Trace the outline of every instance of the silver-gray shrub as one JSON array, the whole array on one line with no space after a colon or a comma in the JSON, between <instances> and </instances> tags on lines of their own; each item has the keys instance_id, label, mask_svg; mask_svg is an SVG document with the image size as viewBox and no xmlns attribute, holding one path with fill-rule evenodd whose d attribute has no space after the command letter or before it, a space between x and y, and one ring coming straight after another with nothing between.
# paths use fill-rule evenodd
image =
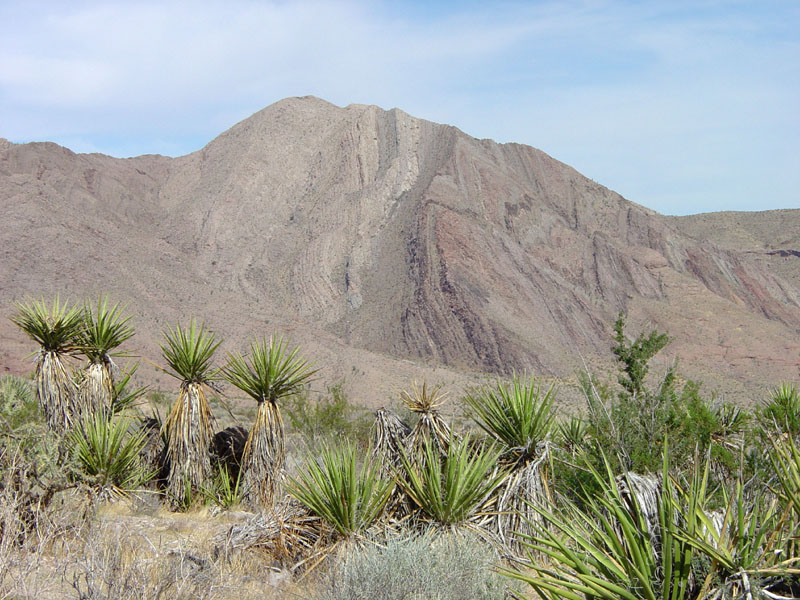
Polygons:
<instances>
[{"instance_id":1,"label":"silver-gray shrub","mask_svg":"<svg viewBox=\"0 0 800 600\"><path fill-rule=\"evenodd\" d=\"M507 582L493 569L499 558L491 547L474 535L452 530L438 533L432 530L423 534L402 536L382 543L371 543L360 549L346 552L330 571L327 583L320 596L320 600L477 600L502 599Z\"/></svg>"}]
</instances>

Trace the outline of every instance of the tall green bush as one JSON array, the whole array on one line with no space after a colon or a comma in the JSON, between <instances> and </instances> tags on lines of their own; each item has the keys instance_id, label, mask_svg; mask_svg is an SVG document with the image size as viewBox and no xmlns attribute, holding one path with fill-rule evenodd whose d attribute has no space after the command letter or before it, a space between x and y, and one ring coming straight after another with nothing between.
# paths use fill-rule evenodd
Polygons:
<instances>
[{"instance_id":1,"label":"tall green bush","mask_svg":"<svg viewBox=\"0 0 800 600\"><path fill-rule=\"evenodd\" d=\"M672 439L672 457L678 467L689 468L698 451L703 454L710 450L717 475L730 477L736 470L736 461L742 447L747 445L746 437L748 418L744 412L729 404L707 400L701 395L699 384L691 381L680 383L676 365L669 366L660 378L647 378L652 360L671 339L665 334L654 331L629 340L625 334L625 317L621 314L615 323L612 351L618 361L617 392L594 375L582 373L579 378L581 388L586 399L589 416L587 442L584 447L594 458L595 468L600 466L600 451L607 456L615 472L653 472L659 470L665 439Z\"/></svg>"}]
</instances>

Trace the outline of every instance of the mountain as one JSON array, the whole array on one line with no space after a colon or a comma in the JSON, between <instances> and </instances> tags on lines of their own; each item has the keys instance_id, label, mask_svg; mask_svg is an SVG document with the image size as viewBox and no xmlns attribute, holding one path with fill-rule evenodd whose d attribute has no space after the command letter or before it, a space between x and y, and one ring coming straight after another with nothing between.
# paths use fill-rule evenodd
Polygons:
<instances>
[{"instance_id":1,"label":"mountain","mask_svg":"<svg viewBox=\"0 0 800 600\"><path fill-rule=\"evenodd\" d=\"M344 378L360 401L375 405L416 375L461 385L484 373L526 372L567 379L578 369L609 367L611 326L620 310L629 314L630 332L655 327L675 337L658 366L680 357L682 373L705 381L708 390L750 402L780 380L796 378L800 359L800 244L797 239L800 211L671 218L633 203L535 148L472 138L454 127L419 120L399 111L358 104L341 108L312 97L284 99L237 124L197 152L181 157L145 156L128 159L78 154L51 143L14 144L0 141L0 198L6 217L0 225L0 312L10 315L15 299L59 293L74 298L106 292L127 302L137 319L136 351L157 363L160 330L197 314L226 339L226 349L243 349L250 338L277 330L290 336L323 366L328 383ZM0 326L0 363L13 372L31 368L22 358L31 346L6 320Z\"/></svg>"}]
</instances>

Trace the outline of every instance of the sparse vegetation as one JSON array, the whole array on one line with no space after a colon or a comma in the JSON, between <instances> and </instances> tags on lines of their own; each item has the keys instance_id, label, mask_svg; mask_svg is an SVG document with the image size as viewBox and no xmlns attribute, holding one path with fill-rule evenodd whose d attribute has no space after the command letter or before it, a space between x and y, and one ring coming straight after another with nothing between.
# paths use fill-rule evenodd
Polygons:
<instances>
[{"instance_id":1,"label":"sparse vegetation","mask_svg":"<svg viewBox=\"0 0 800 600\"><path fill-rule=\"evenodd\" d=\"M351 403L344 390L344 382L342 381L326 388L325 394L319 394L312 400L310 391L306 389L300 391L284 399L285 411L288 417L288 432L299 434L302 438L306 447L313 453L332 441L349 440L365 449L369 444L369 433L372 423L370 416L366 410Z\"/></svg>"},{"instance_id":2,"label":"sparse vegetation","mask_svg":"<svg viewBox=\"0 0 800 600\"><path fill-rule=\"evenodd\" d=\"M753 410L703 398L698 384L682 381L675 365L654 378L650 363L670 338L655 331L628 339L622 314L615 324L612 352L620 369L610 381L592 373L581 376L588 407L584 415L559 419L554 410L555 387L542 391L535 380L518 377L471 390L462 405L477 427L453 427L439 411L445 399L441 388L422 383L401 394L402 406L417 418L410 428L388 409L376 411L373 445L366 441L366 427L339 384L312 403L307 385L314 373L310 364L276 335L251 345L249 355L231 354L221 371L225 379L258 403L252 429L236 424L214 434L212 409L205 392L217 376L212 361L219 342L211 331L192 320L187 328L167 329L162 351L170 373L181 381L180 392L161 428L158 412L147 418L137 404L146 391L131 384L135 367L114 381L108 354L133 334L118 306L101 299L95 310L71 308L57 301L19 304L13 321L40 345L34 382L11 376L0 377L0 598L74 594L82 598L185 598L260 597L265 587L290 585L301 572L310 577L303 598L501 598L509 585L523 585L539 598L552 599L700 600L787 598L800 595L800 399L794 385L785 382ZM141 532L140 539L109 529L97 511L118 510L124 501L135 523L156 519L184 519L193 532L199 520L216 529L204 542L176 540L170 548ZM306 460L288 464L280 404L286 404L291 431L305 439ZM65 358L84 351L97 372L74 376ZM164 480L147 493L140 488L162 466ZM167 513L157 507L165 499L188 514ZM166 406L170 399L161 392L149 392L151 403ZM252 596L240 594L249 581L257 584ZM279 485L285 469L290 471L286 489Z\"/></svg>"}]
</instances>

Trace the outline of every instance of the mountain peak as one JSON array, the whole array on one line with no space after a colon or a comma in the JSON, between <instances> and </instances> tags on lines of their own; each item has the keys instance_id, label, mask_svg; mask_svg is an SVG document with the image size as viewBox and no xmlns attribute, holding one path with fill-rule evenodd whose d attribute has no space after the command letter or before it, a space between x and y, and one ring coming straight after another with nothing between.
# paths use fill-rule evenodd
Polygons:
<instances>
[{"instance_id":1,"label":"mountain peak","mask_svg":"<svg viewBox=\"0 0 800 600\"><path fill-rule=\"evenodd\" d=\"M609 329L620 310L628 313L631 327L659 327L677 340L672 347L690 376L723 385L766 385L795 375L799 355L800 283L771 270L772 255L721 247L683 232L689 227L634 204L533 147L474 139L453 128L414 118L400 110L353 104L343 108L311 96L282 100L245 119L195 153L171 161L154 157L125 161L102 156L47 153L45 147L5 145L0 162L0 200L16 209L0 226L2 306L27 295L70 293L76 297L105 290L128 302L139 315L143 355L153 355L161 325L201 315L238 348L255 332L283 331L338 366L330 381L360 373L384 393L391 378L379 369L412 363L462 372L522 372L567 376L587 363L609 362Z\"/></svg>"}]
</instances>

